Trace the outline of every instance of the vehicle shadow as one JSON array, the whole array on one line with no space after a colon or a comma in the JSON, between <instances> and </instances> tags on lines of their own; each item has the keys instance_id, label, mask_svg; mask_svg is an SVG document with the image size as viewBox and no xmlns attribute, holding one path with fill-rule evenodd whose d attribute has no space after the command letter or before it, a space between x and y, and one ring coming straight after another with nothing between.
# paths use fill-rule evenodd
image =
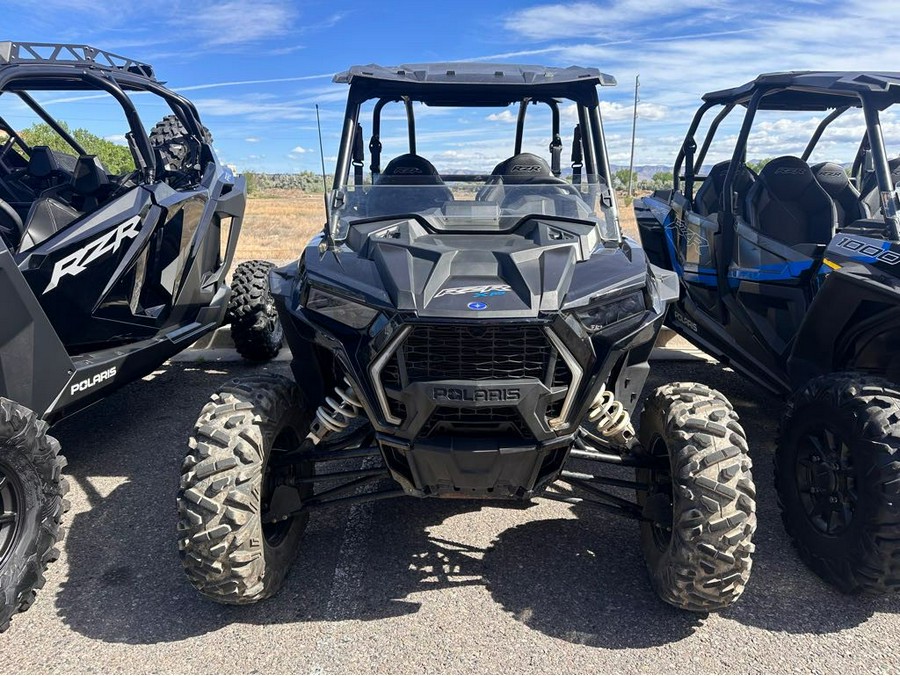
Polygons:
<instances>
[{"instance_id":1,"label":"vehicle shadow","mask_svg":"<svg viewBox=\"0 0 900 676\"><path fill-rule=\"evenodd\" d=\"M531 629L572 643L613 649L649 647L681 640L703 625L705 618L664 605L651 590L640 551L637 524L586 508L548 510L549 518L511 521L483 511L487 503L451 500L422 501L406 498L314 513L304 545L284 588L276 598L253 606L225 607L199 597L183 575L174 536L177 518L174 499L185 442L201 406L221 381L260 368L231 365L166 367L153 383L133 385L56 429L70 460L69 475L86 496L89 507L70 516L64 549L69 572L56 597L57 610L67 625L82 635L108 642L142 644L179 641L236 623L269 624L353 620L369 621L414 614L421 608L420 593L468 586L485 587L494 602ZM693 369L691 379L716 382L737 404L754 445L760 512L754 575L742 600L722 616L738 622L782 632L830 632L861 624L875 611L900 611L897 600L862 600L833 593L797 560L779 523L771 477L771 402L744 397L740 379L731 393L722 378ZM487 521L498 525L493 539L458 542L441 525L454 518L472 519L472 529ZM649 386L676 379L664 368ZM508 509L529 510L535 507L511 505Z\"/></svg>"},{"instance_id":2,"label":"vehicle shadow","mask_svg":"<svg viewBox=\"0 0 900 676\"><path fill-rule=\"evenodd\" d=\"M529 626L565 640L612 647L645 645L677 640L691 631L696 619L668 610L650 591L635 550L623 560L620 536L626 525L600 515L529 523L504 531L494 543L478 548L431 533L448 519L483 509L484 503L469 501L421 501L407 498L315 513L300 555L281 593L270 601L247 607L224 607L200 597L184 579L174 537L177 518L174 502L184 445L200 407L220 382L253 369L239 365L172 366L159 371L152 383L135 384L55 429L70 459L69 476L86 497L87 506L70 516L64 549L69 572L55 600L59 614L74 631L102 641L138 644L178 641L236 623L259 624L382 619L418 612L421 603L409 599L424 591L474 585L488 588L495 600ZM645 613L667 616L652 632L640 631ZM509 505L508 510L530 509L528 505ZM641 612L626 614L619 611L628 606Z\"/></svg>"}]
</instances>

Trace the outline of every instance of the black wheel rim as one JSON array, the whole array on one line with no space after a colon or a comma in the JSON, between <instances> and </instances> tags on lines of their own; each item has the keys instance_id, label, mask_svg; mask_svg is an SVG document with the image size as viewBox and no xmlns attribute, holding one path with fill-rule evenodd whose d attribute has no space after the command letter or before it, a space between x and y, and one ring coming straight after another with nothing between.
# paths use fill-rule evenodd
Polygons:
<instances>
[{"instance_id":1,"label":"black wheel rim","mask_svg":"<svg viewBox=\"0 0 900 676\"><path fill-rule=\"evenodd\" d=\"M857 485L851 450L847 442L832 430L825 427L818 430L810 431L800 439L796 467L796 477L801 503L810 522L821 533L831 536L839 535L849 528L858 502Z\"/></svg>"},{"instance_id":2,"label":"black wheel rim","mask_svg":"<svg viewBox=\"0 0 900 676\"><path fill-rule=\"evenodd\" d=\"M295 450L299 445L299 440L295 431L291 428L284 428L274 440L264 472L261 498L262 508L261 514L266 514L269 510L272 497L278 487L284 485L293 485L296 473L294 465L279 466L271 463L273 457ZM263 536L270 547L278 547L288 535L294 519L289 518L275 523L263 523Z\"/></svg>"},{"instance_id":3,"label":"black wheel rim","mask_svg":"<svg viewBox=\"0 0 900 676\"><path fill-rule=\"evenodd\" d=\"M653 541L659 551L665 551L670 545L672 536L673 490L668 448L663 438L658 437L652 442L650 450L651 455L660 462L653 463L657 466L649 471L649 478L648 482L651 488L647 495L647 500L662 501L669 503L666 512L669 518L664 520L654 519L650 524Z\"/></svg>"},{"instance_id":4,"label":"black wheel rim","mask_svg":"<svg viewBox=\"0 0 900 676\"><path fill-rule=\"evenodd\" d=\"M24 504L22 486L16 474L0 462L0 569L4 566L14 550L22 527Z\"/></svg>"}]
</instances>

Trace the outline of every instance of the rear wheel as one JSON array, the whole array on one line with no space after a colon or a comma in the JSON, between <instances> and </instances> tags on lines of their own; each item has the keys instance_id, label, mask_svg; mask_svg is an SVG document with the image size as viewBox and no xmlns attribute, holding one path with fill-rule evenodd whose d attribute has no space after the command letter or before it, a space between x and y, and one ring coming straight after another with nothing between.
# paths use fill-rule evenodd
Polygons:
<instances>
[{"instance_id":1,"label":"rear wheel","mask_svg":"<svg viewBox=\"0 0 900 676\"><path fill-rule=\"evenodd\" d=\"M0 398L0 632L8 627L13 614L27 610L33 603L36 593L45 584L44 573L47 565L58 558L59 553L55 546L62 534L61 521L67 504L63 498L67 485L61 474L66 462L60 454L58 441L46 434L47 425L28 409L5 398Z\"/></svg>"},{"instance_id":2,"label":"rear wheel","mask_svg":"<svg viewBox=\"0 0 900 676\"><path fill-rule=\"evenodd\" d=\"M802 559L822 578L846 593L883 594L900 590L900 388L885 380L860 374L842 373L813 379L793 396L783 420L775 457L775 477L783 523Z\"/></svg>"},{"instance_id":3,"label":"rear wheel","mask_svg":"<svg viewBox=\"0 0 900 676\"><path fill-rule=\"evenodd\" d=\"M313 474L312 464L278 466L279 457L299 447L308 432L310 417L295 383L281 376L265 375L229 381L204 407L197 422L182 469L182 479L177 501L179 514L179 545L186 574L198 591L217 602L245 605L272 596L279 590L298 550L308 521L306 513L274 523L266 523L266 513L286 513L301 506L303 498L311 495L311 484L301 481Z\"/></svg>"},{"instance_id":4,"label":"rear wheel","mask_svg":"<svg viewBox=\"0 0 900 676\"><path fill-rule=\"evenodd\" d=\"M741 595L749 578L754 548L752 538L756 528L755 490L745 434L731 405L722 394L706 386L692 383L673 383L658 389L648 397L641 419L639 434L643 451L658 461L655 469L638 469L637 480L650 486L648 491L638 491L637 500L648 520L641 523L641 542L653 586L662 599L679 608L699 612L720 610L734 603Z\"/></svg>"},{"instance_id":5,"label":"rear wheel","mask_svg":"<svg viewBox=\"0 0 900 676\"><path fill-rule=\"evenodd\" d=\"M270 291L269 273L276 266L268 261L253 260L239 264L233 273L228 313L231 324L231 334L237 351L245 358L252 361L267 361L278 355L283 341L283 329Z\"/></svg>"}]
</instances>

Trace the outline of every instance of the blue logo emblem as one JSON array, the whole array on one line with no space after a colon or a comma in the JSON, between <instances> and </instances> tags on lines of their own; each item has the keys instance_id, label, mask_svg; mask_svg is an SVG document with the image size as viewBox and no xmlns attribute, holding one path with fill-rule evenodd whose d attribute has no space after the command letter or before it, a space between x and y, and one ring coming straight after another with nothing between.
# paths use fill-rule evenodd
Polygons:
<instances>
[{"instance_id":1,"label":"blue logo emblem","mask_svg":"<svg viewBox=\"0 0 900 676\"><path fill-rule=\"evenodd\" d=\"M480 302L472 302L467 305L470 310L483 310L488 307L486 303Z\"/></svg>"}]
</instances>

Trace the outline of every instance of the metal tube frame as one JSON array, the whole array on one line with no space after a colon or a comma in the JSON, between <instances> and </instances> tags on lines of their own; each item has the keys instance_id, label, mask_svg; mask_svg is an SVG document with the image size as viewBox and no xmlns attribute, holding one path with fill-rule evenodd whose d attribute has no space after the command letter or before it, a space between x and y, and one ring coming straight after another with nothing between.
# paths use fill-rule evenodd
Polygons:
<instances>
[{"instance_id":1,"label":"metal tube frame","mask_svg":"<svg viewBox=\"0 0 900 676\"><path fill-rule=\"evenodd\" d=\"M876 176L879 187L883 216L891 239L894 243L900 241L900 215L898 215L898 203L897 194L890 177L890 173L878 108L874 104L866 94L860 94L864 114L866 121L867 132Z\"/></svg>"},{"instance_id":2,"label":"metal tube frame","mask_svg":"<svg viewBox=\"0 0 900 676\"><path fill-rule=\"evenodd\" d=\"M801 158L804 162L808 162L808 160L825 130L831 123L852 107L848 105L836 109L822 120L818 126L803 152Z\"/></svg>"},{"instance_id":3,"label":"metal tube frame","mask_svg":"<svg viewBox=\"0 0 900 676\"><path fill-rule=\"evenodd\" d=\"M690 189L692 192L693 183L694 163L693 154L696 148L696 142L694 137L701 121L705 114L714 104L707 102L702 105L695 114L677 155L673 169L673 191L676 192L680 190L680 178L682 166L686 159L688 160L685 175L686 185L690 185Z\"/></svg>"},{"instance_id":4,"label":"metal tube frame","mask_svg":"<svg viewBox=\"0 0 900 676\"><path fill-rule=\"evenodd\" d=\"M14 92L18 97L21 100L27 105L47 124L74 149L81 155L87 154L83 147L44 109L25 91Z\"/></svg>"},{"instance_id":5,"label":"metal tube frame","mask_svg":"<svg viewBox=\"0 0 900 676\"><path fill-rule=\"evenodd\" d=\"M0 80L0 92L6 91L11 83L22 81L50 81L86 83L111 95L122 108L130 128L130 136L133 140L131 147L136 166L148 181L154 181L159 169L156 165L155 156L146 131L134 105L126 91L148 92L163 98L185 127L187 131L198 139L202 139L202 126L195 106L186 99L155 81L127 71L107 70L102 68L79 70L52 65L41 66L29 64L9 69ZM75 150L80 154L85 154L84 150L71 135L65 132L54 118L25 91L13 91L16 95Z\"/></svg>"}]
</instances>

